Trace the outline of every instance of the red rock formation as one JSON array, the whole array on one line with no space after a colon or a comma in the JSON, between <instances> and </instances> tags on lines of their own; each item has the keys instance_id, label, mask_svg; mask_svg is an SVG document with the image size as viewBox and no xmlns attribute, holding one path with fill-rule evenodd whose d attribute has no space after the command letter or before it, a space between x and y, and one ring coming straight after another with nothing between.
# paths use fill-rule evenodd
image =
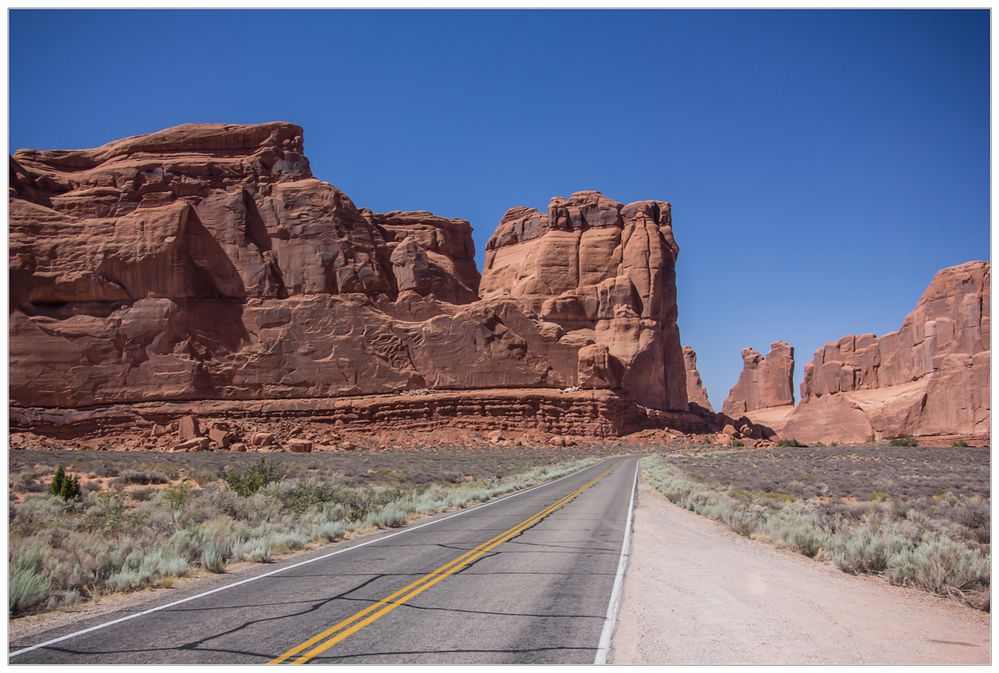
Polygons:
<instances>
[{"instance_id":1,"label":"red rock formation","mask_svg":"<svg viewBox=\"0 0 999 673\"><path fill-rule=\"evenodd\" d=\"M14 407L80 408L94 405L173 401L305 399L414 390L581 386L621 390L650 408L686 410L686 397L676 320L675 255L668 204L649 201L622 206L592 191L553 201L549 215L506 216L490 243L481 301L469 223L424 212L378 214L358 209L344 193L310 175L300 128L283 122L248 126L186 125L88 150L42 152L19 149L10 162L10 392Z\"/></svg>"},{"instance_id":2,"label":"red rock formation","mask_svg":"<svg viewBox=\"0 0 999 673\"><path fill-rule=\"evenodd\" d=\"M676 319L675 261L679 250L672 233L670 206L667 202L645 201L622 205L595 191L575 192L569 199L552 198L546 214L523 206L507 211L489 242L480 291L483 300L515 298L541 320L553 323L566 333L563 342L603 344L621 371L621 387L646 406L662 409L687 409L687 398L683 359Z\"/></svg>"},{"instance_id":3,"label":"red rock formation","mask_svg":"<svg viewBox=\"0 0 999 673\"><path fill-rule=\"evenodd\" d=\"M775 407L794 406L793 386L794 348L785 342L777 341L771 344L771 349L765 358L751 348L742 349L743 370L736 385L732 388L723 405L723 413L732 416L739 416L745 413Z\"/></svg>"},{"instance_id":4,"label":"red rock formation","mask_svg":"<svg viewBox=\"0 0 999 673\"><path fill-rule=\"evenodd\" d=\"M801 403L782 430L783 435L805 441L835 441L858 442L909 435L967 434L988 436L990 429L989 371L990 361L990 263L971 262L939 271L899 330L877 337L872 334L850 335L817 350L813 361L806 366Z\"/></svg>"},{"instance_id":5,"label":"red rock formation","mask_svg":"<svg viewBox=\"0 0 999 673\"><path fill-rule=\"evenodd\" d=\"M700 374L697 369L696 354L693 348L689 346L683 346L683 352L686 374L686 383L688 402L692 405L697 405L706 410L713 412L713 409L708 398L707 392L703 385Z\"/></svg>"}]
</instances>

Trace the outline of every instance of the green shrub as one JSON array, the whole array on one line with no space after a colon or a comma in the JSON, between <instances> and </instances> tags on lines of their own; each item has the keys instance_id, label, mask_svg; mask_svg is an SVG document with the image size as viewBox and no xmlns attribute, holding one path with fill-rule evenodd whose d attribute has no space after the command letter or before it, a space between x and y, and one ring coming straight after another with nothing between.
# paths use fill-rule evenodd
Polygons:
<instances>
[{"instance_id":1,"label":"green shrub","mask_svg":"<svg viewBox=\"0 0 999 673\"><path fill-rule=\"evenodd\" d=\"M970 445L965 441L963 440L959 440L952 443L952 448L969 448Z\"/></svg>"},{"instance_id":2,"label":"green shrub","mask_svg":"<svg viewBox=\"0 0 999 673\"><path fill-rule=\"evenodd\" d=\"M277 464L267 462L263 457L258 462L242 470L226 469L224 476L225 481L231 490L241 497L249 497L270 483L278 482L283 477L283 472Z\"/></svg>"},{"instance_id":3,"label":"green shrub","mask_svg":"<svg viewBox=\"0 0 999 673\"><path fill-rule=\"evenodd\" d=\"M889 445L896 447L918 447L918 441L912 435L904 435L899 437L889 440Z\"/></svg>"},{"instance_id":4,"label":"green shrub","mask_svg":"<svg viewBox=\"0 0 999 673\"><path fill-rule=\"evenodd\" d=\"M793 438L783 438L778 440L777 446L783 448L802 448L806 447L806 445Z\"/></svg>"},{"instance_id":5,"label":"green shrub","mask_svg":"<svg viewBox=\"0 0 999 673\"><path fill-rule=\"evenodd\" d=\"M49 495L59 496L61 495L66 476L64 466L59 465L55 472L49 488Z\"/></svg>"},{"instance_id":6,"label":"green shrub","mask_svg":"<svg viewBox=\"0 0 999 673\"><path fill-rule=\"evenodd\" d=\"M79 499L81 495L81 488L77 477L66 474L64 467L61 464L57 469L50 484L49 491L50 495L57 496L66 501Z\"/></svg>"}]
</instances>

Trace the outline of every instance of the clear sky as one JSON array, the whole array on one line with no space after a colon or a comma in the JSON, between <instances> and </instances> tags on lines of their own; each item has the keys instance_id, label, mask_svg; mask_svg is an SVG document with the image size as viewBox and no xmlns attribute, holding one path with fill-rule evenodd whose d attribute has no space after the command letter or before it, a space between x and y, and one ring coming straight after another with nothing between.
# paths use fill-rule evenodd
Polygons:
<instances>
[{"instance_id":1,"label":"clear sky","mask_svg":"<svg viewBox=\"0 0 999 673\"><path fill-rule=\"evenodd\" d=\"M425 209L472 222L481 267L483 246L506 209L519 204L544 208L551 196L594 188L622 202L651 198L671 201L678 243L679 323L683 342L695 347L712 402L718 408L741 370L740 348L750 345L765 353L771 340L784 339L796 347L798 376L815 349L848 333L896 330L938 268L989 257L989 19L987 11L632 11L524 12L12 11L10 19L10 141L13 148L81 148L186 122L246 123L281 120L302 124L313 171L371 210Z\"/></svg>"}]
</instances>

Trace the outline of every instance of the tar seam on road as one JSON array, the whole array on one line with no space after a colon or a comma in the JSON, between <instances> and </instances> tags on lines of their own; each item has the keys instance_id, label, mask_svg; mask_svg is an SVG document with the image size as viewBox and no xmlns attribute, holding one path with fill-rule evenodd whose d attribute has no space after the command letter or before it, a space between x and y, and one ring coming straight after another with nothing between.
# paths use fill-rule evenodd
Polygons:
<instances>
[{"instance_id":1,"label":"tar seam on road","mask_svg":"<svg viewBox=\"0 0 999 673\"><path fill-rule=\"evenodd\" d=\"M640 464L636 460L636 465L632 491L629 505L620 557L604 624L601 634L594 662L599 665L606 664L609 654L611 641L618 611L620 606L623 582L630 555L630 545L632 533L632 522Z\"/></svg>"},{"instance_id":2,"label":"tar seam on road","mask_svg":"<svg viewBox=\"0 0 999 673\"><path fill-rule=\"evenodd\" d=\"M600 463L597 463L550 481L525 489L459 512L371 539L355 545L296 563L219 587L185 598L132 614L17 650L8 654L8 659L102 629L214 594L229 589L344 553L356 549L469 513L527 493L539 488L556 483L592 468Z\"/></svg>"},{"instance_id":3,"label":"tar seam on road","mask_svg":"<svg viewBox=\"0 0 999 673\"><path fill-rule=\"evenodd\" d=\"M493 549L526 531L569 503L602 479L620 464L616 463L588 482L517 524L411 583L292 648L267 663L279 664L297 655L292 664L304 664L376 621L443 580L469 566Z\"/></svg>"}]
</instances>

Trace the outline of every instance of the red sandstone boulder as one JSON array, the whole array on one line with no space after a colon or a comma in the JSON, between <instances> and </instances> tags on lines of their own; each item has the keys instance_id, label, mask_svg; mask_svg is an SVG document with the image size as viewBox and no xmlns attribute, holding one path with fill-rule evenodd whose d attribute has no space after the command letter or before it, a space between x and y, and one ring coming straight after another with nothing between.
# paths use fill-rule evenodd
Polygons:
<instances>
[{"instance_id":1,"label":"red sandstone boulder","mask_svg":"<svg viewBox=\"0 0 999 673\"><path fill-rule=\"evenodd\" d=\"M688 346L684 346L682 351L683 355L686 374L686 381L687 395L689 404L698 406L708 411L713 412L713 408L710 403L706 389L705 389L697 367L696 353L692 347Z\"/></svg>"},{"instance_id":2,"label":"red sandstone boulder","mask_svg":"<svg viewBox=\"0 0 999 673\"><path fill-rule=\"evenodd\" d=\"M752 348L746 348L742 350L743 370L737 383L731 390L723 405L723 414L735 416L765 408L794 405L793 385L794 355L794 348L785 342L777 341L772 344L769 354L764 358Z\"/></svg>"},{"instance_id":3,"label":"red sandstone boulder","mask_svg":"<svg viewBox=\"0 0 999 673\"><path fill-rule=\"evenodd\" d=\"M961 434L988 436L990 429L989 373L990 361L990 263L971 262L938 271L911 314L906 317L900 330L877 337L872 334L850 335L819 349L805 370L801 402L780 433L804 441L862 441L908 435Z\"/></svg>"}]
</instances>

